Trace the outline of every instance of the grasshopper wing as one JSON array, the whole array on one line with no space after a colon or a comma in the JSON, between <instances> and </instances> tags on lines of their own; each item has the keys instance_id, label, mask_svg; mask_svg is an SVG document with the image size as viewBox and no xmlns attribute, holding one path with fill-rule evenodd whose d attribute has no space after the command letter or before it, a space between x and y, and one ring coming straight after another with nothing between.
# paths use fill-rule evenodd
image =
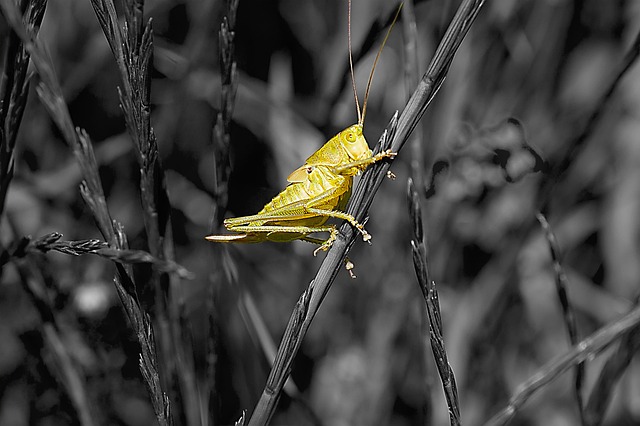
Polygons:
<instances>
[{"instance_id":1,"label":"grasshopper wing","mask_svg":"<svg viewBox=\"0 0 640 426\"><path fill-rule=\"evenodd\" d=\"M205 237L206 240L214 242L231 242L250 243L261 242L265 240L265 237L262 238L258 235L247 234L243 233L238 234L220 235L210 235Z\"/></svg>"},{"instance_id":2,"label":"grasshopper wing","mask_svg":"<svg viewBox=\"0 0 640 426\"><path fill-rule=\"evenodd\" d=\"M303 165L294 171L287 177L287 181L291 183L299 183L305 181L308 177L312 170L313 170L311 166L307 165Z\"/></svg>"}]
</instances>

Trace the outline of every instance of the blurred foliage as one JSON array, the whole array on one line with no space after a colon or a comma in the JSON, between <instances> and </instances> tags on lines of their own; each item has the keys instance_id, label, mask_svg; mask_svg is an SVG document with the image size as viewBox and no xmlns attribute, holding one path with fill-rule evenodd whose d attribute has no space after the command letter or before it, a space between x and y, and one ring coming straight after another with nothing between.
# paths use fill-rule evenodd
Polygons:
<instances>
[{"instance_id":1,"label":"blurred foliage","mask_svg":"<svg viewBox=\"0 0 640 426\"><path fill-rule=\"evenodd\" d=\"M569 345L555 288L549 251L541 229L525 230L541 206L538 196L548 166L556 164L599 103L640 26L640 4L633 1L602 2L594 0L521 1L489 0L459 51L445 83L421 123L425 198L423 206L431 275L438 282L445 342L458 385L463 423L477 425L504 406L517 385ZM196 275L179 289L197 370L205 366L209 294L213 295L216 345L215 422L229 425L258 400L270 368L260 340L267 336L278 342L296 300L320 263L307 243L213 246L202 238L211 230L213 150L211 136L220 97L217 32L224 9L224 2L157 0L145 5L155 30L151 117L167 177L177 261ZM423 302L411 263L410 226L404 192L412 158L407 147L392 165L398 179L385 181L373 205L367 228L373 237L373 246L357 243L350 254L358 280L341 271L312 326L294 366L292 378L297 390L282 398L273 424L309 424L346 425L447 423L448 415L429 349ZM228 215L252 215L284 187L286 176L333 134L357 120L350 85L342 85L347 58L346 1L240 0L236 29L236 57L240 74L231 133ZM621 82L596 127L566 173L556 180L545 212L560 244L569 283L568 296L576 312L582 338L631 308L640 279L640 69L634 66ZM98 424L144 425L155 421L137 366L139 350L112 286L114 268L106 259L52 254L34 256L44 273L57 320L69 340L64 342L86 377ZM147 249L139 195L139 171L118 103L116 67L89 2L49 2L40 34L52 57L75 125L85 128L93 140L111 215L125 226L132 249ZM100 238L78 191L80 168L32 90L16 145L15 173L0 226L0 241L5 247L22 236L61 232L68 241ZM79 422L43 344L39 313L21 287L18 267L8 262L0 273L0 424L61 425ZM371 90L365 132L372 146L393 112L405 103L402 31L395 29L382 55ZM578 416L571 375L564 375L530 401L513 424L577 424ZM455 8L447 1L425 1L416 3L419 65L422 73ZM616 389L604 424L636 424L640 422L638 377L640 365L635 361ZM394 11L388 1L354 1L352 20L354 51L375 20ZM372 51L355 66L360 98L376 51ZM585 390L587 394L604 361L602 356L587 362ZM0 18L0 44L7 38L8 25ZM265 329L256 328L256 314L264 321Z\"/></svg>"}]
</instances>

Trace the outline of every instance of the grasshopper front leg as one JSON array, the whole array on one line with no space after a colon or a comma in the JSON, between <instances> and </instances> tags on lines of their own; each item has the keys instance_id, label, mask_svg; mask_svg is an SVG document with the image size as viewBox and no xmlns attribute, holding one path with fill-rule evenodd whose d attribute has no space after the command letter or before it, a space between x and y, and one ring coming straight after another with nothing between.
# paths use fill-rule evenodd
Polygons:
<instances>
[{"instance_id":1,"label":"grasshopper front leg","mask_svg":"<svg viewBox=\"0 0 640 426\"><path fill-rule=\"evenodd\" d=\"M353 168L363 169L374 163L379 161L385 158L394 158L397 154L389 149L385 151L372 156L372 157L360 160L358 160L338 166L333 167L334 173L342 175L346 172Z\"/></svg>"}]
</instances>

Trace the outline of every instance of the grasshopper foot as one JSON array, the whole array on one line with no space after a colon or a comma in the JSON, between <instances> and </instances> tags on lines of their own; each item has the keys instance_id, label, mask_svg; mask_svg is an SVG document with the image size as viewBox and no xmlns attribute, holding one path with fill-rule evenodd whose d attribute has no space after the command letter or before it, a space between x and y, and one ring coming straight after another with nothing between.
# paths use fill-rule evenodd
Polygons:
<instances>
[{"instance_id":1,"label":"grasshopper foot","mask_svg":"<svg viewBox=\"0 0 640 426\"><path fill-rule=\"evenodd\" d=\"M349 258L345 258L345 268L349 274L352 279L356 279L357 278L355 274L353 273L354 265L350 260Z\"/></svg>"},{"instance_id":2,"label":"grasshopper foot","mask_svg":"<svg viewBox=\"0 0 640 426\"><path fill-rule=\"evenodd\" d=\"M365 230L363 225L359 223L357 223L356 227L361 234L363 239L363 241L368 242L371 246L371 235Z\"/></svg>"},{"instance_id":3,"label":"grasshopper foot","mask_svg":"<svg viewBox=\"0 0 640 426\"><path fill-rule=\"evenodd\" d=\"M385 158L389 158L392 159L396 157L397 153L392 151L391 149L387 149L387 150L377 154L373 157L375 162L379 161Z\"/></svg>"},{"instance_id":4,"label":"grasshopper foot","mask_svg":"<svg viewBox=\"0 0 640 426\"><path fill-rule=\"evenodd\" d=\"M333 228L330 233L330 235L328 239L322 243L319 247L314 250L313 255L314 256L315 256L321 251L326 251L330 248L337 237L337 229Z\"/></svg>"}]
</instances>

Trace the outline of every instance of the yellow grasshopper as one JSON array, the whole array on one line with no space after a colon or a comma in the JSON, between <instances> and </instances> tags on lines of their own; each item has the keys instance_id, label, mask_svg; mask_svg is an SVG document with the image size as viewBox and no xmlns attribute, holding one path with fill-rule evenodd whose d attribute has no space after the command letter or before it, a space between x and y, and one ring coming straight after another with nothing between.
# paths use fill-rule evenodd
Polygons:
<instances>
[{"instance_id":1,"label":"yellow grasshopper","mask_svg":"<svg viewBox=\"0 0 640 426\"><path fill-rule=\"evenodd\" d=\"M359 106L353 69L350 28L351 1L349 0L348 29L349 58L352 83L359 123L350 126L333 137L305 161L304 165L292 172L287 179L290 184L267 204L261 211L254 215L225 219L224 226L235 234L206 236L207 240L214 242L256 243L265 241L288 242L298 239L320 245L314 252L314 256L320 250L327 250L337 238L337 228L333 225L325 225L329 218L345 219L360 232L364 241L370 242L371 236L353 216L344 212L352 190L353 176L362 172L370 165L385 158L393 158L396 154L388 150L373 156L363 133L363 127L369 91L377 62L400 11L401 5L385 37L374 61L367 85L362 111ZM325 241L308 235L324 232L331 234Z\"/></svg>"}]
</instances>

